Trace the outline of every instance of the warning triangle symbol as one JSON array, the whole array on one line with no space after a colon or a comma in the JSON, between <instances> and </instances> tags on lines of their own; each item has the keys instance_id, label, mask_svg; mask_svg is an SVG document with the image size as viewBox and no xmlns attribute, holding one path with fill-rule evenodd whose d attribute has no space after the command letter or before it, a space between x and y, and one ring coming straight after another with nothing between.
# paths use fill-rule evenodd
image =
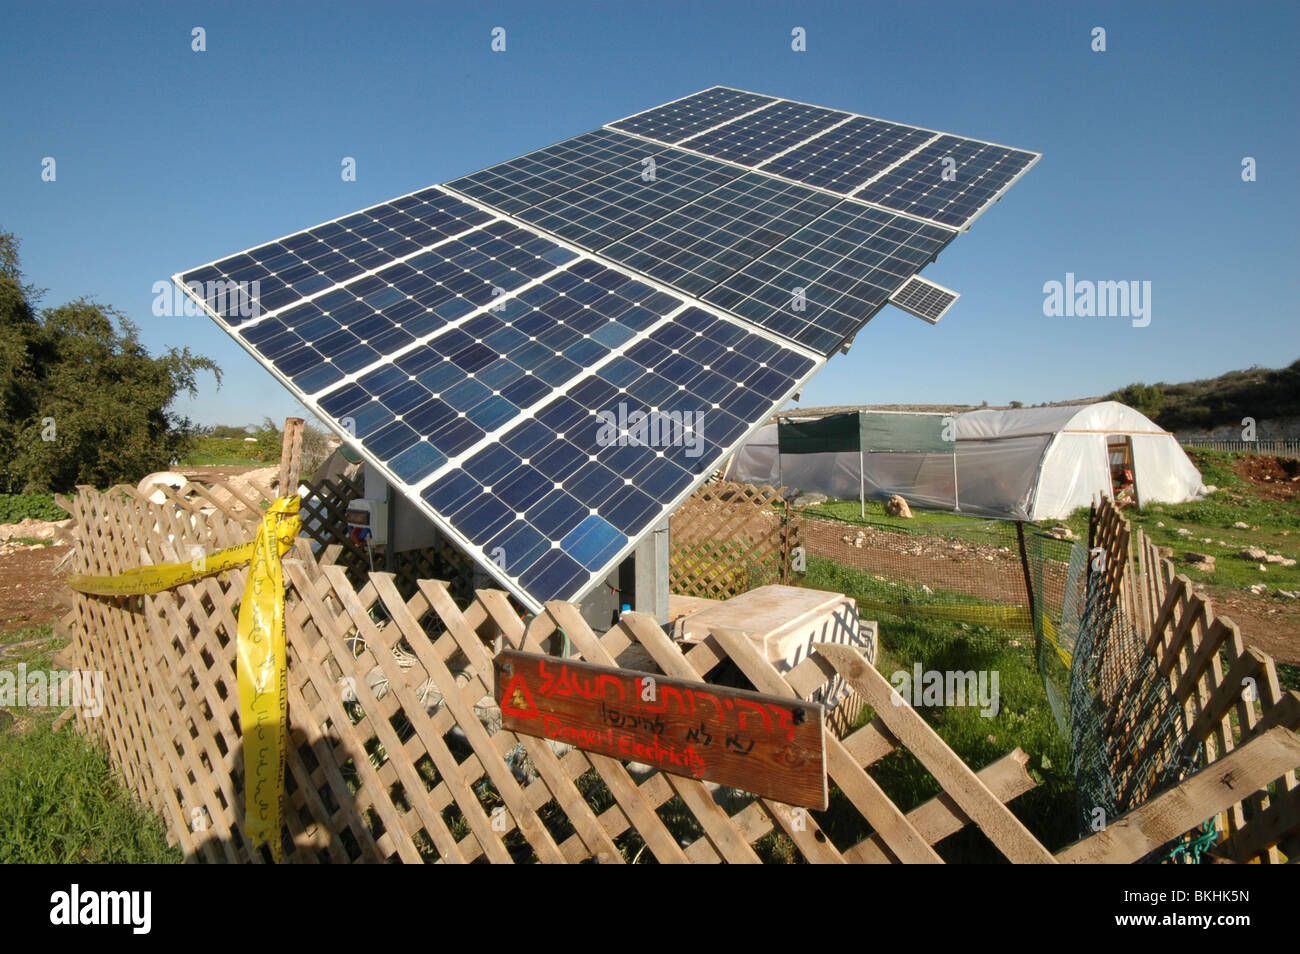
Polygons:
<instances>
[{"instance_id":1,"label":"warning triangle symbol","mask_svg":"<svg viewBox=\"0 0 1300 954\"><path fill-rule=\"evenodd\" d=\"M516 674L506 686L501 699L501 709L504 714L511 715L523 719L534 719L539 718L540 714L535 704L530 690L520 674Z\"/></svg>"}]
</instances>

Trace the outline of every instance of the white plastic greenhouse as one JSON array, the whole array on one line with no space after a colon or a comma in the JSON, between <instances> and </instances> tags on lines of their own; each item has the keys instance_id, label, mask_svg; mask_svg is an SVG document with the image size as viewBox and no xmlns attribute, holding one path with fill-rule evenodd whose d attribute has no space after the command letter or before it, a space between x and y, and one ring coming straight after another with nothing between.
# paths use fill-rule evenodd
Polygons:
<instances>
[{"instance_id":1,"label":"white plastic greenhouse","mask_svg":"<svg viewBox=\"0 0 1300 954\"><path fill-rule=\"evenodd\" d=\"M953 415L954 453L845 452L778 454L778 425L765 426L731 458L726 471L727 479L795 488L836 498L882 499L896 493L919 507L1015 519L1060 519L1104 496L1113 497L1117 488L1130 480L1139 504L1184 502L1205 492L1200 475L1172 434L1163 430L1139 412L1120 403L1107 401L1094 404L1001 410L983 409Z\"/></svg>"}]
</instances>

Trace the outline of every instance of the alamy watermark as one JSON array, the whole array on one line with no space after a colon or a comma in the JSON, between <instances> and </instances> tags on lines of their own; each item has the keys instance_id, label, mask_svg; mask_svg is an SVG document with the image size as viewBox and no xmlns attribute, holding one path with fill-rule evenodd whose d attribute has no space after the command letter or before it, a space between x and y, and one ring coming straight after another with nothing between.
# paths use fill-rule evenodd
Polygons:
<instances>
[{"instance_id":1,"label":"alamy watermark","mask_svg":"<svg viewBox=\"0 0 1300 954\"><path fill-rule=\"evenodd\" d=\"M1131 318L1133 327L1147 327L1151 320L1151 281L1076 281L1074 272L1067 272L1064 282L1052 280L1044 283L1042 290L1044 295L1043 314L1048 317L1114 317Z\"/></svg>"},{"instance_id":2,"label":"alamy watermark","mask_svg":"<svg viewBox=\"0 0 1300 954\"><path fill-rule=\"evenodd\" d=\"M980 716L987 718L995 717L1000 709L999 674L997 670L987 671L925 670L918 661L911 673L901 670L894 672L889 679L895 688L890 698L895 706L910 705L914 707L949 707L980 706Z\"/></svg>"},{"instance_id":3,"label":"alamy watermark","mask_svg":"<svg viewBox=\"0 0 1300 954\"><path fill-rule=\"evenodd\" d=\"M255 318L260 316L260 280L249 281L211 280L206 282L192 281L185 283L190 295L171 281L160 280L153 283L152 289L154 296L152 310L153 316L164 317L188 316L194 317L202 314L197 300L201 300L216 314L230 317Z\"/></svg>"},{"instance_id":4,"label":"alamy watermark","mask_svg":"<svg viewBox=\"0 0 1300 954\"><path fill-rule=\"evenodd\" d=\"M56 707L64 709L74 706L79 707L87 716L98 717L104 712L104 672L97 670L28 670L25 663L19 663L15 670L0 670L0 707Z\"/></svg>"},{"instance_id":5,"label":"alamy watermark","mask_svg":"<svg viewBox=\"0 0 1300 954\"><path fill-rule=\"evenodd\" d=\"M627 446L660 448L683 447L685 457L699 457L703 451L702 411L683 410L663 411L653 409L648 412L640 410L629 410L625 402L620 402L615 410L602 410L596 413L599 423L596 438L599 446Z\"/></svg>"}]
</instances>

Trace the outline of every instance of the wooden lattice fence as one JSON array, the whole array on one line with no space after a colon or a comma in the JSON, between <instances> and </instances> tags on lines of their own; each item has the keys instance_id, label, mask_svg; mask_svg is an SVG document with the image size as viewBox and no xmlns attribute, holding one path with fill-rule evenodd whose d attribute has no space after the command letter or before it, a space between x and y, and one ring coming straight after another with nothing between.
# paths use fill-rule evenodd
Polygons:
<instances>
[{"instance_id":1,"label":"wooden lattice fence","mask_svg":"<svg viewBox=\"0 0 1300 954\"><path fill-rule=\"evenodd\" d=\"M794 552L800 541L800 522L783 496L783 488L761 487L720 480L703 485L671 516L669 584L672 593L723 600L768 582L789 583Z\"/></svg>"},{"instance_id":2,"label":"wooden lattice fence","mask_svg":"<svg viewBox=\"0 0 1300 954\"><path fill-rule=\"evenodd\" d=\"M343 567L356 587L361 587L370 572L381 571L393 573L399 591L406 597L416 592L418 580L434 578L446 580L459 605L466 605L473 597L474 563L445 540L434 546L396 552L386 547L373 548L350 535L346 517L349 503L366 495L361 478L340 474L323 480L303 480L301 484L307 488L301 503L303 531L317 543L326 561Z\"/></svg>"},{"instance_id":3,"label":"wooden lattice fence","mask_svg":"<svg viewBox=\"0 0 1300 954\"><path fill-rule=\"evenodd\" d=\"M1139 529L1135 534L1112 502L1104 499L1093 516L1090 538L1105 554L1101 569L1092 573L1090 613L1107 616L1113 631L1102 643L1095 711L1103 714L1102 734L1106 741L1105 766L1121 806L1143 804L1168 781L1168 766L1211 764L1274 726L1300 730L1300 691L1282 691L1272 657L1246 644L1235 622L1215 614L1212 606ZM1300 856L1300 797L1294 770L1272 780L1268 791L1255 791L1233 804L1220 818L1221 841L1215 852L1239 861L1258 860L1269 864ZM1168 688L1150 685L1149 680L1164 680Z\"/></svg>"},{"instance_id":4,"label":"wooden lattice fence","mask_svg":"<svg viewBox=\"0 0 1300 954\"><path fill-rule=\"evenodd\" d=\"M412 596L401 595L391 574L373 573L357 588L342 566L319 563L304 539L285 561L289 719L283 847L286 860L301 862L405 861L578 862L939 861L934 845L974 821L1010 861L1055 860L1005 805L1034 786L1018 749L976 772L962 762L909 705L894 705L889 684L853 650L824 644L785 674L774 669L745 634L719 628L689 648L673 642L651 618L631 612L603 636L594 634L571 603L550 603L535 619L523 620L503 592L482 589L462 608L439 580L420 580ZM808 700L837 674L874 707L877 716L842 740L825 734L827 771L837 794L834 817L503 730L495 703L493 655L501 646L545 653L561 629L578 657L605 666L630 658L674 678L698 680L730 659L759 691ZM140 598L71 596L72 609L59 625L74 665L106 673L103 716L77 711L78 726L101 740L129 786L158 812L189 859L212 861L266 861L266 848L254 849L242 832L242 758L235 673L238 609L246 573L241 569ZM107 575L144 563L184 560L192 547L210 550L248 540L274 488L246 483L236 489L185 487L157 505L128 487L102 493L86 488L65 504L74 518L73 571ZM1205 774L1191 809L1185 800L1064 850L1056 860L1129 860L1231 803L1240 793L1300 762L1300 743L1274 730L1229 754L1215 769L1230 774L1236 790ZM935 779L943 794L906 812L889 799L866 769L900 747L909 750Z\"/></svg>"}]
</instances>

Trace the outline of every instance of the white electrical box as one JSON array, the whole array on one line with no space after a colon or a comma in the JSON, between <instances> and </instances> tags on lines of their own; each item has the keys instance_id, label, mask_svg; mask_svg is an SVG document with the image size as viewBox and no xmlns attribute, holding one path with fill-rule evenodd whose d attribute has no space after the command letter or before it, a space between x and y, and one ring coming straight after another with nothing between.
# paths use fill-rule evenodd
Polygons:
<instances>
[{"instance_id":1,"label":"white electrical box","mask_svg":"<svg viewBox=\"0 0 1300 954\"><path fill-rule=\"evenodd\" d=\"M356 543L365 543L371 546L383 546L387 544L388 513L388 505L386 500L360 498L350 502L346 515L349 535Z\"/></svg>"}]
</instances>

